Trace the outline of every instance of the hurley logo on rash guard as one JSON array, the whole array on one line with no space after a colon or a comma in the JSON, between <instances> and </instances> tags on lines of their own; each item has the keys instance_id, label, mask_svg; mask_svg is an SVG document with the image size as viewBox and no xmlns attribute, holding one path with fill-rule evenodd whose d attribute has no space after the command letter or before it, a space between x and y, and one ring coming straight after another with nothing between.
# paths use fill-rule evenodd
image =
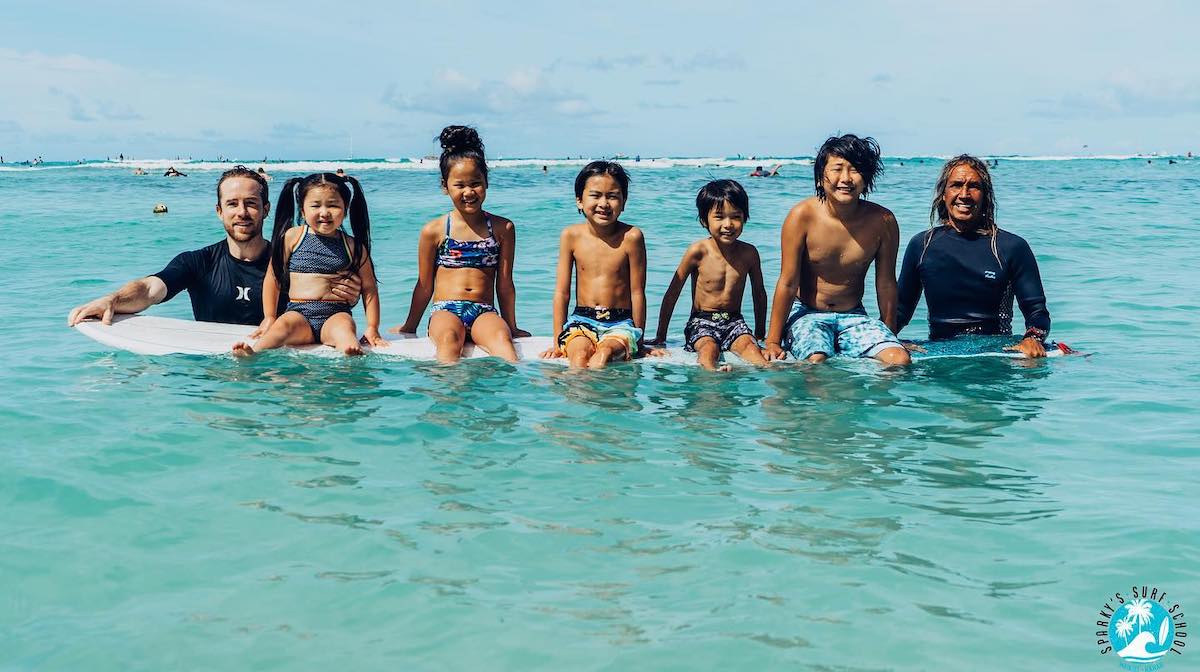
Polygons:
<instances>
[{"instance_id":1,"label":"hurley logo on rash guard","mask_svg":"<svg viewBox=\"0 0 1200 672\"><path fill-rule=\"evenodd\" d=\"M997 277L995 271L989 270L983 272L986 279L993 280Z\"/></svg>"},{"instance_id":2,"label":"hurley logo on rash guard","mask_svg":"<svg viewBox=\"0 0 1200 672\"><path fill-rule=\"evenodd\" d=\"M251 287L245 287L237 286L238 293L236 299L237 300L243 300L249 302L250 300L249 294Z\"/></svg>"}]
</instances>

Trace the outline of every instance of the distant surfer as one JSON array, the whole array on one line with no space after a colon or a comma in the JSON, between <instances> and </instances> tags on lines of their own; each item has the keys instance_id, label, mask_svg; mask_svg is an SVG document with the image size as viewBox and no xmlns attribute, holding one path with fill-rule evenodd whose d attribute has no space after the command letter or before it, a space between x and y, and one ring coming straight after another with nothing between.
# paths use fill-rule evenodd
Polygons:
<instances>
[{"instance_id":1,"label":"distant surfer","mask_svg":"<svg viewBox=\"0 0 1200 672\"><path fill-rule=\"evenodd\" d=\"M164 177L186 177L187 175L179 171L174 167L174 166L170 166L164 173Z\"/></svg>"},{"instance_id":2,"label":"distant surfer","mask_svg":"<svg viewBox=\"0 0 1200 672\"><path fill-rule=\"evenodd\" d=\"M169 300L185 289L189 292L195 320L253 325L259 325L263 318L261 295L263 280L270 258L270 244L262 235L263 220L270 212L268 184L256 172L244 166L238 165L222 174L218 182L216 211L224 226L226 239L200 249L180 253L163 269L157 273L129 282L114 292L77 307L69 313L68 324L72 326L87 319L99 319L108 325L114 314L137 313L153 305ZM333 283L324 300L357 302L361 286L357 277L352 275Z\"/></svg>"},{"instance_id":3,"label":"distant surfer","mask_svg":"<svg viewBox=\"0 0 1200 672\"><path fill-rule=\"evenodd\" d=\"M773 177L778 175L778 171L782 164L775 164L770 171L766 171L762 165L756 166L755 170L748 174L751 177Z\"/></svg>"},{"instance_id":4,"label":"distant surfer","mask_svg":"<svg viewBox=\"0 0 1200 672\"><path fill-rule=\"evenodd\" d=\"M266 172L264 168L260 166L256 172L265 180L269 182L271 180L271 176Z\"/></svg>"},{"instance_id":5,"label":"distant surfer","mask_svg":"<svg viewBox=\"0 0 1200 672\"><path fill-rule=\"evenodd\" d=\"M960 155L945 163L937 183L930 214L931 228L913 237L906 248L898 283L898 333L911 320L923 290L929 313L930 339L944 339L963 334L1011 335L1012 303L1015 297L1026 323L1022 340L1012 348L1029 357L1043 357L1051 323L1037 262L1026 240L999 228L995 220L996 200L992 181L986 162L969 155Z\"/></svg>"},{"instance_id":6,"label":"distant surfer","mask_svg":"<svg viewBox=\"0 0 1200 672\"><path fill-rule=\"evenodd\" d=\"M147 175L146 171L140 167L136 167L132 172L132 175L137 176L142 176Z\"/></svg>"}]
</instances>

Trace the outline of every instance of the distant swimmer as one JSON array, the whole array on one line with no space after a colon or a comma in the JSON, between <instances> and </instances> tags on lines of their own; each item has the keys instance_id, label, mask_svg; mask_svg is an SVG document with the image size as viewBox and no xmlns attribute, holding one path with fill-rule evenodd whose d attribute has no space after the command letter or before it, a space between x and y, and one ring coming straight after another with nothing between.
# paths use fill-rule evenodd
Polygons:
<instances>
[{"instance_id":1,"label":"distant swimmer","mask_svg":"<svg viewBox=\"0 0 1200 672\"><path fill-rule=\"evenodd\" d=\"M346 176L344 171L342 168L338 168L335 174L340 177L344 177Z\"/></svg>"},{"instance_id":2,"label":"distant swimmer","mask_svg":"<svg viewBox=\"0 0 1200 672\"><path fill-rule=\"evenodd\" d=\"M775 164L769 172L764 170L763 166L756 166L755 170L750 173L749 176L754 177L774 177L778 175L778 171L782 164Z\"/></svg>"},{"instance_id":3,"label":"distant swimmer","mask_svg":"<svg viewBox=\"0 0 1200 672\"><path fill-rule=\"evenodd\" d=\"M259 167L257 170L257 173L262 176L265 180L270 181L272 177L267 173L263 167Z\"/></svg>"},{"instance_id":4,"label":"distant swimmer","mask_svg":"<svg viewBox=\"0 0 1200 672\"><path fill-rule=\"evenodd\" d=\"M1168 163L1171 165L1176 164L1176 161L1173 159L1169 159Z\"/></svg>"},{"instance_id":5,"label":"distant swimmer","mask_svg":"<svg viewBox=\"0 0 1200 672\"><path fill-rule=\"evenodd\" d=\"M172 166L164 173L164 177L177 177L182 176L186 177L187 175L179 171Z\"/></svg>"},{"instance_id":6,"label":"distant swimmer","mask_svg":"<svg viewBox=\"0 0 1200 672\"><path fill-rule=\"evenodd\" d=\"M548 173L548 167L547 165L543 165L542 168L542 172L544 173Z\"/></svg>"},{"instance_id":7,"label":"distant swimmer","mask_svg":"<svg viewBox=\"0 0 1200 672\"><path fill-rule=\"evenodd\" d=\"M146 171L140 167L136 167L132 172L132 175L137 176L142 176L147 175Z\"/></svg>"},{"instance_id":8,"label":"distant swimmer","mask_svg":"<svg viewBox=\"0 0 1200 672\"><path fill-rule=\"evenodd\" d=\"M165 214L168 212L168 208L165 203L157 203L153 208L153 214Z\"/></svg>"}]
</instances>

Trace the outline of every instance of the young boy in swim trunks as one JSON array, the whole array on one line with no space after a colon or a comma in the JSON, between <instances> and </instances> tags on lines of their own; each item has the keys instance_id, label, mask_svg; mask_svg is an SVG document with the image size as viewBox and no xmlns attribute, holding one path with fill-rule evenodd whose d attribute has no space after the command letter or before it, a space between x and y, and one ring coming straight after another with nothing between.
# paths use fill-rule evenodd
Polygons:
<instances>
[{"instance_id":1,"label":"young boy in swim trunks","mask_svg":"<svg viewBox=\"0 0 1200 672\"><path fill-rule=\"evenodd\" d=\"M814 160L815 195L794 206L785 219L782 232L781 271L773 299L772 313L765 351L768 359L782 359L786 352L799 361L820 362L835 354L874 358L887 365L908 365L910 357L895 335L897 298L895 269L899 238L898 222L889 210L862 198L873 188L875 176L882 171L879 146L873 139L847 135L827 139ZM881 320L868 317L862 304L866 274L873 262L875 266L875 283Z\"/></svg>"},{"instance_id":2,"label":"young boy in swim trunks","mask_svg":"<svg viewBox=\"0 0 1200 672\"><path fill-rule=\"evenodd\" d=\"M656 337L650 344L664 344L672 313L686 279L692 278L693 299L691 315L684 332L686 351L697 353L699 364L709 370L715 370L722 351L731 351L749 363L760 366L768 364L757 343L765 333L767 301L758 251L754 246L738 240L749 213L748 196L741 185L733 180L715 180L700 189L696 202L700 223L708 230L710 237L694 242L685 252L662 302ZM747 277L751 280L755 317L755 329L752 334L740 311Z\"/></svg>"},{"instance_id":3,"label":"young boy in swim trunks","mask_svg":"<svg viewBox=\"0 0 1200 672\"><path fill-rule=\"evenodd\" d=\"M542 357L567 357L572 368L600 368L614 360L628 360L639 354L646 317L645 282L647 253L641 230L619 220L628 196L628 175L618 163L595 161L586 165L576 178L574 185L577 207L587 221L566 227L561 234L553 312L555 343ZM567 313L571 290L573 269L576 277L576 307L568 319Z\"/></svg>"}]
</instances>

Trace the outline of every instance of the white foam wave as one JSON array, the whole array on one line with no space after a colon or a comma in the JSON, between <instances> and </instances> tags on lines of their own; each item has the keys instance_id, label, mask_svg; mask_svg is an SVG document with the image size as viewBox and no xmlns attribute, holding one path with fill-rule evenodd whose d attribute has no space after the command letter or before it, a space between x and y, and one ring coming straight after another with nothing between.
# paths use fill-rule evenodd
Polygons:
<instances>
[{"instance_id":1,"label":"white foam wave","mask_svg":"<svg viewBox=\"0 0 1200 672\"><path fill-rule=\"evenodd\" d=\"M385 170L438 171L438 160L425 157L390 157L384 159L267 161L226 160L154 159L45 164L33 166L14 164L0 164L0 172L84 169L112 169L132 172L138 166L151 174L160 174L172 166L183 172L225 171L240 163L254 169L261 167L268 172L295 173L334 172L340 168L348 172ZM786 166L812 166L812 157L643 157L639 160L635 157L618 156L614 158L628 169L713 168L736 168L750 170L758 166L769 169L776 165ZM1031 162L1157 160L1174 159L1187 162L1187 156L1175 154L1112 154L1087 156L1054 155L1034 156L1000 155L980 155L981 159L990 160ZM539 167L581 167L595 158L499 158L489 159L489 167L493 169ZM886 156L886 161L946 160L949 156Z\"/></svg>"}]
</instances>

